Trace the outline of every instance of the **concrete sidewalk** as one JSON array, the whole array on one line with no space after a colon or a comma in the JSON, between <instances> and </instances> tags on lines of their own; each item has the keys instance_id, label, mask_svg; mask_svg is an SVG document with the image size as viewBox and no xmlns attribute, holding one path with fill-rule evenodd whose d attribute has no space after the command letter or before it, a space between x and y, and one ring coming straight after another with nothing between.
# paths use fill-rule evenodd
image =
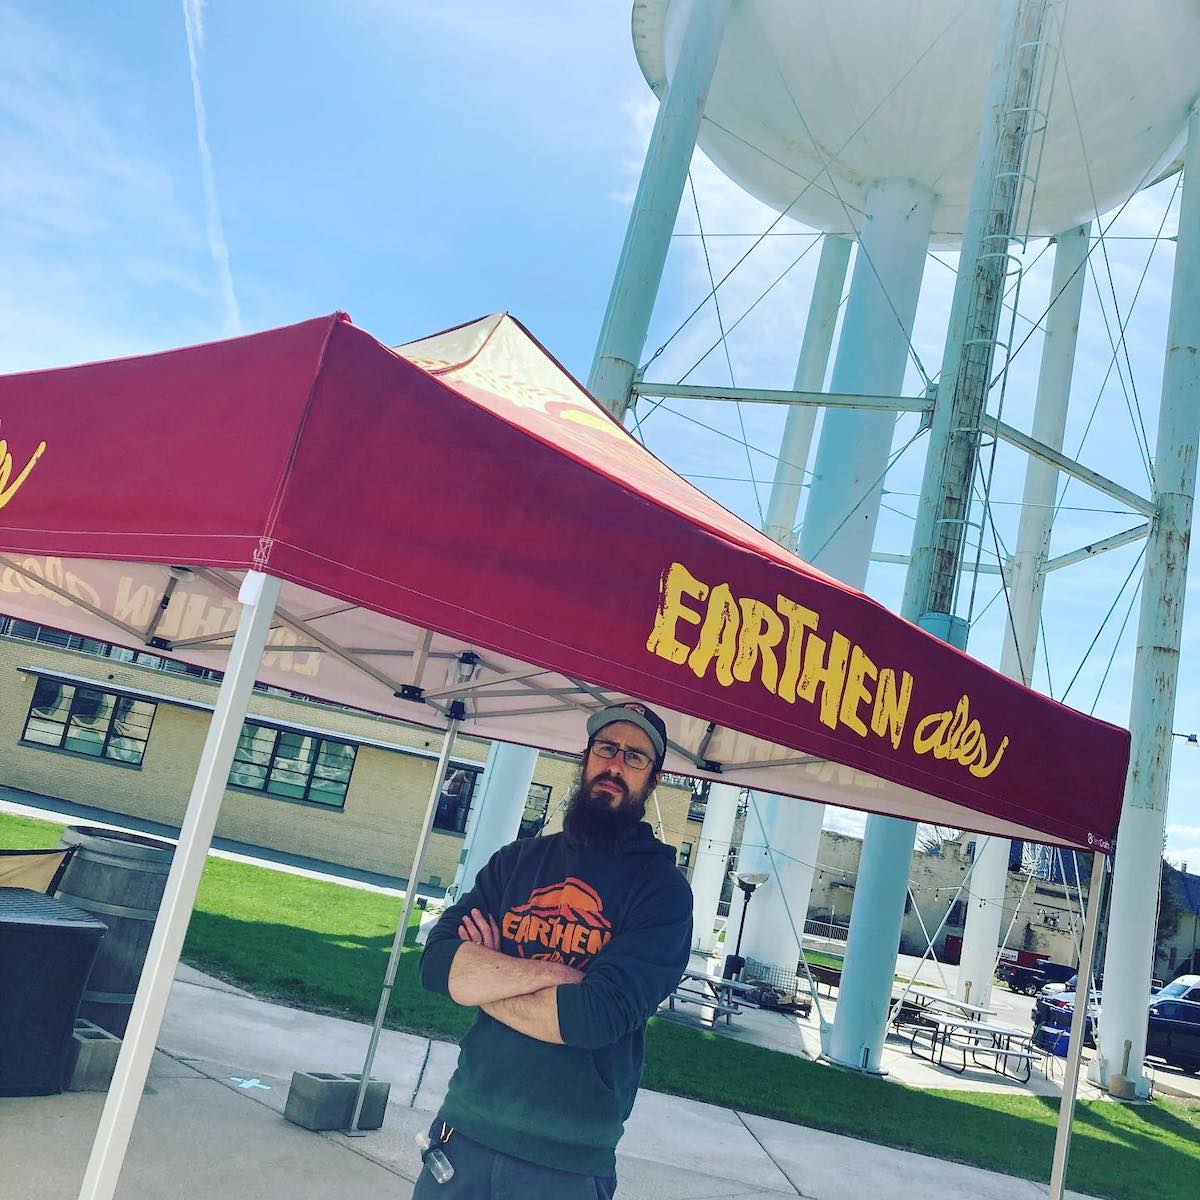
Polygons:
<instances>
[{"instance_id":1,"label":"concrete sidewalk","mask_svg":"<svg viewBox=\"0 0 1200 1200\"><path fill-rule=\"evenodd\" d=\"M363 1138L309 1133L281 1119L292 1070L351 1071L360 1068L369 1032L366 1026L268 1004L184 968L175 986L118 1192L119 1200L167 1200L252 1195L261 1200L405 1200L419 1167L413 1139L437 1109L458 1054L453 1044L385 1031L374 1073L391 1081L392 1092L384 1128ZM642 1091L618 1153L619 1195L625 1200L763 1200L801 1196L814 1200L911 1200L955 1200L967 1194L982 1200L1030 1200L1045 1195L1045 1186L684 1099ZM0 1099L0 1150L6 1200L75 1200L102 1106L100 1095L66 1094L47 1098Z\"/></svg>"}]
</instances>

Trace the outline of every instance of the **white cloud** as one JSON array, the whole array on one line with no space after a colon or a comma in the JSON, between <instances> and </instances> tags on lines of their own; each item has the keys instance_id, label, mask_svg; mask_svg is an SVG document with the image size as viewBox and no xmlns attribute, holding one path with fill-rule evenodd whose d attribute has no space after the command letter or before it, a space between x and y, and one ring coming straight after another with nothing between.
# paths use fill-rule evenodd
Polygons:
<instances>
[{"instance_id":1,"label":"white cloud","mask_svg":"<svg viewBox=\"0 0 1200 1200\"><path fill-rule=\"evenodd\" d=\"M211 336L211 286L202 270L203 234L179 199L172 173L150 152L134 85L116 64L98 59L90 46L74 44L12 8L0 3L0 155L6 166L0 177L0 370L14 370L126 354ZM110 113L98 97L121 97Z\"/></svg>"},{"instance_id":2,"label":"white cloud","mask_svg":"<svg viewBox=\"0 0 1200 1200\"><path fill-rule=\"evenodd\" d=\"M831 806L827 806L822 827L833 832L860 838L864 835L867 819L867 814L856 810L847 809Z\"/></svg>"},{"instance_id":3,"label":"white cloud","mask_svg":"<svg viewBox=\"0 0 1200 1200\"><path fill-rule=\"evenodd\" d=\"M230 335L241 333L241 318L231 270L229 250L225 234L217 191L213 158L209 141L206 114L200 78L199 56L204 44L203 12L205 0L182 0L194 112L196 136L204 194L209 248L217 271L224 316L225 332Z\"/></svg>"}]
</instances>

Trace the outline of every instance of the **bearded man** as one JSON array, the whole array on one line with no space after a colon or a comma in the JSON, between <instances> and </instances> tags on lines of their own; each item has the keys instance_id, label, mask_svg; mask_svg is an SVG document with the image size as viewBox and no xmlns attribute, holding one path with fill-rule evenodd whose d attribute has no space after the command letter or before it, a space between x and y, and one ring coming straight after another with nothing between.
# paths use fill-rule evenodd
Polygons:
<instances>
[{"instance_id":1,"label":"bearded man","mask_svg":"<svg viewBox=\"0 0 1200 1200\"><path fill-rule=\"evenodd\" d=\"M429 1138L453 1169L453 1176L440 1184L428 1158L416 1185L414 1200L561 1200L611 1198L616 1191L615 1148L635 1099L642 1070L645 1024L687 967L691 937L691 891L670 847L657 840L642 817L666 756L666 729L660 717L642 704L631 702L603 709L589 717L580 774L559 834L518 840L500 849L480 872L471 890L445 911L430 933L420 966L422 986L478 1010Z\"/></svg>"}]
</instances>

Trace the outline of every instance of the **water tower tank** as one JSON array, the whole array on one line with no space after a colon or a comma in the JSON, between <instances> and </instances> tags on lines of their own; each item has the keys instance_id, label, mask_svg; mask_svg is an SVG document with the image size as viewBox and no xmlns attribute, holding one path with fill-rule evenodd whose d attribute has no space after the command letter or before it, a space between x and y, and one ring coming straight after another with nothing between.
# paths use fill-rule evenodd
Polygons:
<instances>
[{"instance_id":1,"label":"water tower tank","mask_svg":"<svg viewBox=\"0 0 1200 1200\"><path fill-rule=\"evenodd\" d=\"M1000 0L734 0L698 143L723 172L763 202L793 217L823 231L847 233L859 224L868 187L881 179L914 180L938 195L933 244L955 245L963 229L979 128L1000 17ZM1200 91L1200 5L1195 1L1073 0L1050 5L1062 33L1033 213L1033 233L1053 235L1116 206L1178 153L1189 108ZM644 76L660 96L676 65L683 28L692 5L707 0L635 0L632 37Z\"/></svg>"}]
</instances>

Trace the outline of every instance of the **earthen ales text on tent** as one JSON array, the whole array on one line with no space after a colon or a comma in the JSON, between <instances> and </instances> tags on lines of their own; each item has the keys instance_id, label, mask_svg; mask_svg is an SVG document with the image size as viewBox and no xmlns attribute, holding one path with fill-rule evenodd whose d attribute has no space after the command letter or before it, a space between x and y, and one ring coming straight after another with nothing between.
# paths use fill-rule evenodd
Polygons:
<instances>
[{"instance_id":1,"label":"earthen ales text on tent","mask_svg":"<svg viewBox=\"0 0 1200 1200\"><path fill-rule=\"evenodd\" d=\"M911 673L877 665L861 647L838 631L819 637L820 615L779 593L773 606L755 597L735 597L727 583L711 585L696 578L681 562L674 562L659 578L659 604L646 649L674 664L686 664L700 680L711 670L722 687L756 680L770 693L789 703L819 703L818 719L832 730L843 726L861 737L886 737L895 750L901 747L914 688ZM994 754L989 754L988 740L978 720L971 717L969 699L964 694L953 709L931 713L920 719L913 729L911 744L915 752L959 763L979 779L993 774L1010 741L1003 736ZM700 627L694 646L679 639L680 623Z\"/></svg>"}]
</instances>

